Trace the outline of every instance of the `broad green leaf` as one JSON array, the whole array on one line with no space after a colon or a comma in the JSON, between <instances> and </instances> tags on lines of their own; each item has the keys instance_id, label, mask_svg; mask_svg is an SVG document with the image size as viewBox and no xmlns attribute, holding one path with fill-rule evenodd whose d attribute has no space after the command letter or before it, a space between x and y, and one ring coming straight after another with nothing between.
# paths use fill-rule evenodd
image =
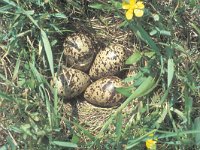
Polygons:
<instances>
[{"instance_id":1,"label":"broad green leaf","mask_svg":"<svg viewBox=\"0 0 200 150\"><path fill-rule=\"evenodd\" d=\"M116 88L116 91L127 97L129 97L131 94L131 89L133 88L127 88L121 87L123 88Z\"/></svg>"},{"instance_id":2,"label":"broad green leaf","mask_svg":"<svg viewBox=\"0 0 200 150\"><path fill-rule=\"evenodd\" d=\"M42 29L41 31L41 35L44 48L46 54L49 64L52 76L54 76L54 70L53 57L50 43L46 34Z\"/></svg>"},{"instance_id":3,"label":"broad green leaf","mask_svg":"<svg viewBox=\"0 0 200 150\"><path fill-rule=\"evenodd\" d=\"M144 80L143 83L132 93L135 93L136 97L140 97L145 95L149 93L149 90L150 92L153 87L154 87L155 81L155 79L150 76Z\"/></svg>"},{"instance_id":4,"label":"broad green leaf","mask_svg":"<svg viewBox=\"0 0 200 150\"><path fill-rule=\"evenodd\" d=\"M116 88L116 91L127 97L128 97L133 93L135 93L136 97L139 97L147 94L150 89L152 88L155 83L154 79L153 78L149 76L148 78L141 78L140 86L134 91L133 92L133 87L127 87L129 88L124 87L120 88Z\"/></svg>"},{"instance_id":5,"label":"broad green leaf","mask_svg":"<svg viewBox=\"0 0 200 150\"><path fill-rule=\"evenodd\" d=\"M149 34L152 36L156 35L158 32L157 30L153 29Z\"/></svg>"},{"instance_id":6,"label":"broad green leaf","mask_svg":"<svg viewBox=\"0 0 200 150\"><path fill-rule=\"evenodd\" d=\"M76 148L78 148L77 144L75 144L70 142L56 141L52 141L51 144L54 145L55 145L63 147Z\"/></svg>"},{"instance_id":7,"label":"broad green leaf","mask_svg":"<svg viewBox=\"0 0 200 150\"><path fill-rule=\"evenodd\" d=\"M140 77L136 79L135 78L134 86L139 87L145 80L147 78L142 76Z\"/></svg>"},{"instance_id":8,"label":"broad green leaf","mask_svg":"<svg viewBox=\"0 0 200 150\"><path fill-rule=\"evenodd\" d=\"M142 55L149 57L150 58L154 56L155 54L155 52L146 52Z\"/></svg>"},{"instance_id":9,"label":"broad green leaf","mask_svg":"<svg viewBox=\"0 0 200 150\"><path fill-rule=\"evenodd\" d=\"M125 64L133 64L139 61L142 57L141 53L140 52L136 52L130 56L126 61Z\"/></svg>"},{"instance_id":10,"label":"broad green leaf","mask_svg":"<svg viewBox=\"0 0 200 150\"><path fill-rule=\"evenodd\" d=\"M79 137L75 134L74 133L71 141L73 143L78 143L79 141Z\"/></svg>"},{"instance_id":11,"label":"broad green leaf","mask_svg":"<svg viewBox=\"0 0 200 150\"><path fill-rule=\"evenodd\" d=\"M135 75L131 75L133 76L127 77L124 79L123 78L123 82L126 82L124 83L129 82L130 82L134 81L135 77Z\"/></svg>"},{"instance_id":12,"label":"broad green leaf","mask_svg":"<svg viewBox=\"0 0 200 150\"><path fill-rule=\"evenodd\" d=\"M174 75L174 64L173 59L168 59L168 67L167 71L168 69L167 73L168 72L167 78L168 84L168 88L170 86Z\"/></svg>"},{"instance_id":13,"label":"broad green leaf","mask_svg":"<svg viewBox=\"0 0 200 150\"><path fill-rule=\"evenodd\" d=\"M171 36L171 32L169 31L164 30L160 30L160 34L163 35L167 36Z\"/></svg>"}]
</instances>

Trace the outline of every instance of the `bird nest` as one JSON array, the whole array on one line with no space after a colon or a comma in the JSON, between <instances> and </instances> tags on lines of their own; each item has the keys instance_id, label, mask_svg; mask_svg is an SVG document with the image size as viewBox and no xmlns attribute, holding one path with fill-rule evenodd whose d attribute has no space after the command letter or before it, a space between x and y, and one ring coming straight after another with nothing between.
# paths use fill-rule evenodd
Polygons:
<instances>
[{"instance_id":1,"label":"bird nest","mask_svg":"<svg viewBox=\"0 0 200 150\"><path fill-rule=\"evenodd\" d=\"M78 121L78 123L87 129L88 129L92 132L95 132L100 130L102 126L105 121L115 110L114 108L105 108L97 107L85 101L78 101L75 103L66 103L63 105L64 107L65 118L69 118L69 120L74 121Z\"/></svg>"},{"instance_id":2,"label":"bird nest","mask_svg":"<svg viewBox=\"0 0 200 150\"><path fill-rule=\"evenodd\" d=\"M130 30L123 30L119 28L119 24L121 24L123 20L113 20L113 17L105 17L100 20L95 18L90 19L90 24L85 23L87 24L76 23L78 24L76 28L77 32L78 31L89 33L90 37L92 37L94 43L96 47L101 48L106 46L110 44L111 43L115 43L123 45L125 49L127 57L131 55L135 50L138 46L138 42L135 37ZM76 122L87 130L94 135L98 135L96 134L101 130L103 125L110 116L116 111L117 107L109 108L105 108L97 107L91 104L84 100L78 101L80 100L74 101L61 104L63 107L63 115L62 113L63 120L69 120L73 122L75 121ZM132 112L134 104L130 104L130 106L124 108L122 112L123 113L128 114L132 114ZM83 97L81 94L78 99L83 99ZM124 123L128 121L126 119L126 121Z\"/></svg>"},{"instance_id":3,"label":"bird nest","mask_svg":"<svg viewBox=\"0 0 200 150\"><path fill-rule=\"evenodd\" d=\"M116 112L118 107L106 108L97 107L91 104L84 100L80 100L82 101L75 101L71 102L63 103L62 108L63 108L62 112L63 122L67 119L68 120L73 124L74 125L72 125L75 131L79 130L80 129L79 125L80 126L91 133L93 135L97 135L102 128L104 124L111 116L113 114ZM122 124L123 124L124 127L129 121L130 120L126 118L131 118L129 117L134 116L137 109L137 105L139 104L137 100L133 100L130 104L123 109L121 113L122 113L124 119ZM110 131L108 132L110 132L114 131L114 127L112 126L109 127ZM68 130L67 127L63 127L66 129L64 129L65 131ZM76 122L74 123L71 122Z\"/></svg>"}]
</instances>

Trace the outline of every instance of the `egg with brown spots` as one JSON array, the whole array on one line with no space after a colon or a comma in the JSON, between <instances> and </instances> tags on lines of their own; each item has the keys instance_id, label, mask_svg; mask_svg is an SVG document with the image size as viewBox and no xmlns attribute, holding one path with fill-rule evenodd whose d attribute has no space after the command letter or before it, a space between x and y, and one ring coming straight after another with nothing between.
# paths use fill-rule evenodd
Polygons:
<instances>
[{"instance_id":1,"label":"egg with brown spots","mask_svg":"<svg viewBox=\"0 0 200 150\"><path fill-rule=\"evenodd\" d=\"M53 86L57 85L58 93L61 96L63 96L68 99L72 98L79 95L80 94L87 88L90 83L90 77L85 73L79 70L71 68L63 68L59 74L58 73L58 78L55 78L52 83L55 85Z\"/></svg>"},{"instance_id":2,"label":"egg with brown spots","mask_svg":"<svg viewBox=\"0 0 200 150\"><path fill-rule=\"evenodd\" d=\"M70 67L84 71L87 71L90 67L94 57L95 52L92 46L92 43L90 39L85 35L81 33L75 33L77 34L72 34L72 35L67 37L65 40L63 47L64 47L64 53L66 57L66 61L68 66Z\"/></svg>"},{"instance_id":3,"label":"egg with brown spots","mask_svg":"<svg viewBox=\"0 0 200 150\"><path fill-rule=\"evenodd\" d=\"M123 66L124 65L125 57L125 53L123 48L122 45L116 44L111 44L103 50L100 51L97 55L89 71L89 76L93 79L100 79L101 77L110 76L117 74Z\"/></svg>"},{"instance_id":4,"label":"egg with brown spots","mask_svg":"<svg viewBox=\"0 0 200 150\"><path fill-rule=\"evenodd\" d=\"M100 79L92 83L86 90L84 94L84 98L90 103L97 106L104 107L112 107L117 105L124 100L125 97L119 93L116 92L115 87L120 87L124 86L124 85L121 79L115 76L109 76Z\"/></svg>"}]
</instances>

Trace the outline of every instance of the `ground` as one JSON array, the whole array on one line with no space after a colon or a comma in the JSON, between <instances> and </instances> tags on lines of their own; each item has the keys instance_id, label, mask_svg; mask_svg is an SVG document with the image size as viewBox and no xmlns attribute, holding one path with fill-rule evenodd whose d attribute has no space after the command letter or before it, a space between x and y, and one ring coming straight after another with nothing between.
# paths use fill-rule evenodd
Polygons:
<instances>
[{"instance_id":1,"label":"ground","mask_svg":"<svg viewBox=\"0 0 200 150\"><path fill-rule=\"evenodd\" d=\"M125 18L125 12L122 8L121 1L91 1L83 0L79 2L64 0L59 1L55 0L50 1L44 0L20 2L3 0L0 4L0 116L0 149L36 149L67 149L71 147L79 149L145 149L145 142L149 139L157 140L156 149L198 149L200 136L199 130L200 100L199 84L200 80L200 30L199 1L195 0L189 2L183 1L144 1L145 8L144 15L140 18L135 17L129 21ZM56 89L50 83L53 76L65 62L65 55L63 55L63 43L66 37L74 33L83 33L92 39L95 53L112 43L122 44L127 53L126 65L121 69L120 77L134 84L129 88L117 89L121 93L128 98L118 107L112 108L100 108L87 103L81 95L68 102L57 94ZM135 75L126 79L125 72L132 67Z\"/></svg>"}]
</instances>

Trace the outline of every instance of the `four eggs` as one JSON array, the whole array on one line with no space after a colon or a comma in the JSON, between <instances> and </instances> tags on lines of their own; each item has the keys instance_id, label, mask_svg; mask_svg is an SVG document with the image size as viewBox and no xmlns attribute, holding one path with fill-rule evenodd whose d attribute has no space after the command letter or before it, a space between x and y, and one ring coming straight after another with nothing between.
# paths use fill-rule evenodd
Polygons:
<instances>
[{"instance_id":1,"label":"four eggs","mask_svg":"<svg viewBox=\"0 0 200 150\"><path fill-rule=\"evenodd\" d=\"M70 99L79 95L84 92L84 98L90 103L97 106L102 107L111 107L117 105L125 99L125 97L119 93L118 94L115 90L116 87L121 87L125 86L121 79L115 75L119 73L120 70L123 66L126 58L125 56L125 52L122 45L118 44L111 44L97 53L94 48L90 39L86 35L82 34L72 34L71 36L67 37L64 43L64 53L66 57L67 63L67 67L63 67L56 78L53 81L54 84L57 83L58 93L60 96L64 96L65 98Z\"/></svg>"}]
</instances>

